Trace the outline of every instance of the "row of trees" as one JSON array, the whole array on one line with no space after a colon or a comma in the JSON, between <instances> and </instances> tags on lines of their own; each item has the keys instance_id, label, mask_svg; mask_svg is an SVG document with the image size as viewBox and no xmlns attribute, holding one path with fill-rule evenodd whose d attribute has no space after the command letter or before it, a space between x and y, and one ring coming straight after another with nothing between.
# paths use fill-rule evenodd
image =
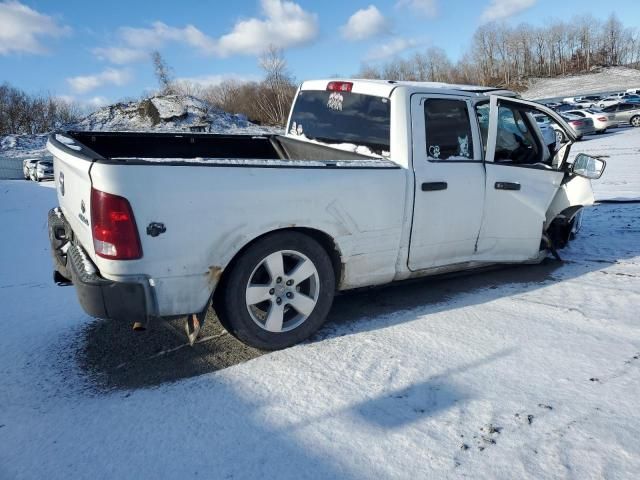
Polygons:
<instances>
[{"instance_id":1,"label":"row of trees","mask_svg":"<svg viewBox=\"0 0 640 480\"><path fill-rule=\"evenodd\" d=\"M636 68L640 67L640 30L625 27L613 13L607 20L601 21L589 15L576 17L567 22L555 21L544 27L535 27L525 23L512 27L505 23L489 23L478 28L473 36L471 46L458 62L453 63L441 48L433 47L406 60L397 59L379 66L364 65L358 75L366 78L390 78L400 80L435 81L446 81L501 86L517 89L526 87L527 80L532 77L551 77L588 71L597 66L625 65Z\"/></svg>"},{"instance_id":2,"label":"row of trees","mask_svg":"<svg viewBox=\"0 0 640 480\"><path fill-rule=\"evenodd\" d=\"M502 86L518 90L526 87L528 79L532 77L551 77L587 71L596 66L623 65L640 68L640 31L625 27L614 14L604 21L588 16L575 17L569 22L557 21L540 28L525 24L512 27L504 23L491 23L479 27L473 36L471 46L459 61L453 63L442 48L432 47L407 59L396 59L380 65L363 65L357 76L363 78L382 78L399 80L434 81ZM265 125L284 125L296 90L294 81L281 50L270 48L258 60L263 73L262 81L248 82L228 80L212 87L174 80L172 71L159 52L153 52L151 58L161 93L194 95L227 112L243 114L251 121ZM64 124L78 120L82 112L78 106L49 95L30 95L8 84L0 85L0 135L15 133L30 134L49 131Z\"/></svg>"},{"instance_id":3,"label":"row of trees","mask_svg":"<svg viewBox=\"0 0 640 480\"><path fill-rule=\"evenodd\" d=\"M0 135L13 134L35 134L50 131L61 126L78 120L81 115L80 109L77 105L49 95L31 95L6 83L0 86Z\"/></svg>"}]
</instances>

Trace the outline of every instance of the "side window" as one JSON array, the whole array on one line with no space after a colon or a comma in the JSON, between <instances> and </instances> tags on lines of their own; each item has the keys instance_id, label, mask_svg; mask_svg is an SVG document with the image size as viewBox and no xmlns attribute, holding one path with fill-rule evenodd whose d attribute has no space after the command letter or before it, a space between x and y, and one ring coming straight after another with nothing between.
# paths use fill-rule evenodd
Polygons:
<instances>
[{"instance_id":1,"label":"side window","mask_svg":"<svg viewBox=\"0 0 640 480\"><path fill-rule=\"evenodd\" d=\"M543 159L542 150L533 131L532 116L528 111L514 106L504 105L500 105L498 111L498 123L495 156L494 160L497 162L508 162L518 164L531 164L541 162Z\"/></svg>"},{"instance_id":2,"label":"side window","mask_svg":"<svg viewBox=\"0 0 640 480\"><path fill-rule=\"evenodd\" d=\"M632 110L632 109L636 108L634 105L630 104L620 104L619 106L619 110L622 111Z\"/></svg>"},{"instance_id":3,"label":"side window","mask_svg":"<svg viewBox=\"0 0 640 480\"><path fill-rule=\"evenodd\" d=\"M426 151L428 160L474 160L473 143L469 113L466 102L462 100L444 99L427 99L424 106L426 135Z\"/></svg>"}]
</instances>

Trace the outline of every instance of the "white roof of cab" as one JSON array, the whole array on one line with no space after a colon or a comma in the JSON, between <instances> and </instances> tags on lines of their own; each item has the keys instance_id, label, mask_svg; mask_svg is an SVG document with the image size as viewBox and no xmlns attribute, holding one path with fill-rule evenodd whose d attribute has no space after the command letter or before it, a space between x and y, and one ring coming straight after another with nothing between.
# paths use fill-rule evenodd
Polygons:
<instances>
[{"instance_id":1,"label":"white roof of cab","mask_svg":"<svg viewBox=\"0 0 640 480\"><path fill-rule=\"evenodd\" d=\"M326 90L329 82L348 82L353 83L352 92L383 97L389 97L394 89L399 88L409 89L411 93L429 93L440 94L445 93L472 96L485 96L488 94L499 94L505 96L516 96L514 92L502 89L482 86L463 85L434 82L423 82L403 81L368 79L334 79L312 80L303 82L301 86L301 90Z\"/></svg>"}]
</instances>

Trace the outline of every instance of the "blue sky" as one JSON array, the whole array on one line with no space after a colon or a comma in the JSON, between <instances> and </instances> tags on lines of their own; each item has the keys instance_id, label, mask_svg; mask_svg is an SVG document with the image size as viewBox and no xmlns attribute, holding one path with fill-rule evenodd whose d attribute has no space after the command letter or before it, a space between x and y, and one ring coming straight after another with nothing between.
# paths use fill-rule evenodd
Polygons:
<instances>
[{"instance_id":1,"label":"blue sky","mask_svg":"<svg viewBox=\"0 0 640 480\"><path fill-rule=\"evenodd\" d=\"M158 48L172 67L176 77L216 83L222 77L258 78L260 74L257 63L258 52L272 43L283 48L293 74L300 80L338 74L348 76L357 72L362 62L382 62L396 55L403 56L430 45L441 46L455 61L469 46L473 32L482 22L494 19L516 24L522 21L541 26L553 19L569 19L576 14L590 14L603 19L613 12L628 26L640 29L640 0L621 0L606 2L591 0L389 0L319 1L297 0L242 0L228 1L194 0L148 2L115 0L95 2L84 0L0 0L0 82L7 81L30 92L48 92L86 102L102 103L140 95L143 91L155 88L148 52Z\"/></svg>"}]
</instances>

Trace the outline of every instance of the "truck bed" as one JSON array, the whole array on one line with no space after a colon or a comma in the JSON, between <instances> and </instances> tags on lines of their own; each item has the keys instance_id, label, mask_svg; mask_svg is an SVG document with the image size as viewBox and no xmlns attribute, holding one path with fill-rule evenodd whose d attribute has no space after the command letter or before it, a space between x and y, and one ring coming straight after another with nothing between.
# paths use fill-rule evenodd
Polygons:
<instances>
[{"instance_id":1,"label":"truck bed","mask_svg":"<svg viewBox=\"0 0 640 480\"><path fill-rule=\"evenodd\" d=\"M127 132L91 132L69 131L52 134L50 140L56 146L74 155L102 163L112 163L137 165L144 164L182 165L195 164L202 165L247 166L297 166L308 167L397 168L398 165L386 159L357 153L280 135L232 135L199 133L149 133Z\"/></svg>"}]
</instances>

